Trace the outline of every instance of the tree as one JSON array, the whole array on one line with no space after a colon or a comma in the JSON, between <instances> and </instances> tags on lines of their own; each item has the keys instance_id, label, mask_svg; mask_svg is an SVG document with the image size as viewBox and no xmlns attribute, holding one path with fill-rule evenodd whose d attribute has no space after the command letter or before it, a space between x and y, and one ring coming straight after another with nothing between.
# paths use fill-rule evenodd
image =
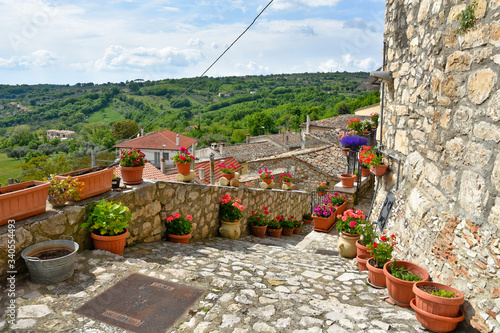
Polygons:
<instances>
[{"instance_id":1,"label":"tree","mask_svg":"<svg viewBox=\"0 0 500 333\"><path fill-rule=\"evenodd\" d=\"M35 137L31 128L29 125L19 125L10 130L10 139L12 143L12 144L16 145L24 146L28 145L30 141L31 141L36 138Z\"/></svg>"},{"instance_id":2,"label":"tree","mask_svg":"<svg viewBox=\"0 0 500 333\"><path fill-rule=\"evenodd\" d=\"M247 121L248 127L252 136L257 136L261 134L261 130L264 133L272 133L276 132L275 124L274 120L271 115L270 115L264 111L256 113L249 117Z\"/></svg>"},{"instance_id":3,"label":"tree","mask_svg":"<svg viewBox=\"0 0 500 333\"><path fill-rule=\"evenodd\" d=\"M343 102L345 101L338 103L335 108L335 111L336 109L338 115L346 114L350 114L350 112L349 108L346 103L347 102Z\"/></svg>"},{"instance_id":4,"label":"tree","mask_svg":"<svg viewBox=\"0 0 500 333\"><path fill-rule=\"evenodd\" d=\"M48 178L52 174L60 174L65 173L70 171L69 161L67 159L64 155L60 155L52 162L47 155L42 155L42 156L31 158L27 163L21 164L22 175L21 181L37 180L41 180L44 178Z\"/></svg>"},{"instance_id":5,"label":"tree","mask_svg":"<svg viewBox=\"0 0 500 333\"><path fill-rule=\"evenodd\" d=\"M105 141L114 140L112 133L107 124L102 122L98 122L94 123L85 124L82 128L81 133L84 140L92 142L96 144L100 144Z\"/></svg>"},{"instance_id":6,"label":"tree","mask_svg":"<svg viewBox=\"0 0 500 333\"><path fill-rule=\"evenodd\" d=\"M135 121L131 120L123 120L125 121L120 121L113 124L111 128L112 133L114 138L117 140L121 140L128 139L137 133L140 132L140 127Z\"/></svg>"},{"instance_id":7,"label":"tree","mask_svg":"<svg viewBox=\"0 0 500 333\"><path fill-rule=\"evenodd\" d=\"M19 147L16 147L7 152L7 157L21 160L21 158L27 155L29 151L30 150L26 147L22 146L17 146Z\"/></svg>"},{"instance_id":8,"label":"tree","mask_svg":"<svg viewBox=\"0 0 500 333\"><path fill-rule=\"evenodd\" d=\"M233 133L231 138L234 143L238 143L243 142L246 140L246 134L244 130L240 129L235 129Z\"/></svg>"}]
</instances>

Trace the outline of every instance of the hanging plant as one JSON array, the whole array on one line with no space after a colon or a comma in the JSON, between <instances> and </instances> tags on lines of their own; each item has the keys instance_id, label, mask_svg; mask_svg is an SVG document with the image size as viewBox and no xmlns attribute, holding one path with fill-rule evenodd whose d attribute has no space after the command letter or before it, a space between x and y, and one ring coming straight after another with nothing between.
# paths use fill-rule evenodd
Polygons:
<instances>
[{"instance_id":1,"label":"hanging plant","mask_svg":"<svg viewBox=\"0 0 500 333\"><path fill-rule=\"evenodd\" d=\"M458 29L457 33L460 34L465 34L471 29L472 29L477 21L475 14L475 10L477 7L478 3L475 1L468 6L460 13L459 18L461 20L459 29Z\"/></svg>"}]
</instances>

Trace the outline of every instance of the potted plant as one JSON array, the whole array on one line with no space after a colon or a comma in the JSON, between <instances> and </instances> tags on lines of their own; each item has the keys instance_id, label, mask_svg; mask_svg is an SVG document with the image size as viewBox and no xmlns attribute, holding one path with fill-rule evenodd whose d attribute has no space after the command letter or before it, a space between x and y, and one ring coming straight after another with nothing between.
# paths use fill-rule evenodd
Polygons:
<instances>
[{"instance_id":1,"label":"potted plant","mask_svg":"<svg viewBox=\"0 0 500 333\"><path fill-rule=\"evenodd\" d=\"M50 185L50 182L38 181L28 181L26 182L0 187L0 208L0 226L7 224L9 220L14 220L16 221L45 212L46 210L46 202Z\"/></svg>"},{"instance_id":2,"label":"potted plant","mask_svg":"<svg viewBox=\"0 0 500 333\"><path fill-rule=\"evenodd\" d=\"M290 173L286 173L281 175L281 180L285 185L290 186L290 183L292 179L292 175Z\"/></svg>"},{"instance_id":3,"label":"potted plant","mask_svg":"<svg viewBox=\"0 0 500 333\"><path fill-rule=\"evenodd\" d=\"M233 163L225 164L227 163L220 163L219 166L223 175L227 180L231 180L234 176L234 172L235 172Z\"/></svg>"},{"instance_id":4,"label":"potted plant","mask_svg":"<svg viewBox=\"0 0 500 333\"><path fill-rule=\"evenodd\" d=\"M337 215L338 220L336 224L336 228L339 233L339 238L337 243L337 247L341 256L347 258L352 258L356 257L357 251L355 243L360 238L359 231L360 225L366 223L364 212L359 209L355 211L351 209L344 211L343 215Z\"/></svg>"},{"instance_id":5,"label":"potted plant","mask_svg":"<svg viewBox=\"0 0 500 333\"><path fill-rule=\"evenodd\" d=\"M364 164L366 164L370 167L370 171L376 175L374 176L383 176L388 168L388 165L383 165L382 159L382 155L377 152L377 147L364 146L360 154L359 160Z\"/></svg>"},{"instance_id":6,"label":"potted plant","mask_svg":"<svg viewBox=\"0 0 500 333\"><path fill-rule=\"evenodd\" d=\"M353 130L345 132L344 131L340 131L338 135L338 141L342 143L342 139L347 136L352 136L357 135L357 132ZM350 151L350 147L349 147L342 145L343 148L342 149L344 153L344 154L346 157L349 151Z\"/></svg>"},{"instance_id":7,"label":"potted plant","mask_svg":"<svg viewBox=\"0 0 500 333\"><path fill-rule=\"evenodd\" d=\"M356 151L361 147L365 145L367 145L368 141L365 137L353 135L348 135L350 136L344 136L341 140L340 142L342 146L350 148L352 150L356 150Z\"/></svg>"},{"instance_id":8,"label":"potted plant","mask_svg":"<svg viewBox=\"0 0 500 333\"><path fill-rule=\"evenodd\" d=\"M62 179L56 178L53 174L49 179L44 178L44 181L48 181L50 185L47 199L52 206L56 208L64 207L66 202L69 200L73 200L76 201L80 199L80 194L83 193L85 184L77 181L77 179L73 179L70 175L66 178Z\"/></svg>"},{"instance_id":9,"label":"potted plant","mask_svg":"<svg viewBox=\"0 0 500 333\"><path fill-rule=\"evenodd\" d=\"M360 237L356 242L357 254L356 258L358 263L358 267L360 271L368 270L366 263L371 256L368 251L368 245L373 244L374 237L375 235L374 228L373 224L369 221L365 221L365 223L360 223L358 230Z\"/></svg>"},{"instance_id":10,"label":"potted plant","mask_svg":"<svg viewBox=\"0 0 500 333\"><path fill-rule=\"evenodd\" d=\"M410 307L410 302L415 296L413 289L414 282L423 281L429 281L429 276L426 270L417 264L406 261L398 260L394 259L384 265L383 270L386 277L387 290L391 298L394 302L396 304L403 307Z\"/></svg>"},{"instance_id":11,"label":"potted plant","mask_svg":"<svg viewBox=\"0 0 500 333\"><path fill-rule=\"evenodd\" d=\"M70 177L75 178L79 182L83 184L83 192L79 194L79 198L77 201L83 200L106 192L111 190L112 186L113 168L108 168L104 166L97 166L95 167L87 168L74 171L55 176L55 178L61 180L66 179L66 180Z\"/></svg>"},{"instance_id":12,"label":"potted plant","mask_svg":"<svg viewBox=\"0 0 500 333\"><path fill-rule=\"evenodd\" d=\"M281 223L283 220L283 216L278 216L274 219L268 221L268 225L266 231L268 236L273 237L280 238L283 229L281 225Z\"/></svg>"},{"instance_id":13,"label":"potted plant","mask_svg":"<svg viewBox=\"0 0 500 333\"><path fill-rule=\"evenodd\" d=\"M222 225L219 231L223 237L235 240L239 239L241 231L240 230L240 220L243 216L244 207L241 203L241 200L238 198L233 198L228 194L226 194L221 201L219 213L221 220Z\"/></svg>"},{"instance_id":14,"label":"potted plant","mask_svg":"<svg viewBox=\"0 0 500 333\"><path fill-rule=\"evenodd\" d=\"M358 135L362 135L363 130L362 128L362 124L359 118L351 118L347 123L348 130L349 129L357 132Z\"/></svg>"},{"instance_id":15,"label":"potted plant","mask_svg":"<svg viewBox=\"0 0 500 333\"><path fill-rule=\"evenodd\" d=\"M378 127L378 123L379 115L377 112L374 112L370 114L372 124L372 128L373 130L377 128Z\"/></svg>"},{"instance_id":16,"label":"potted plant","mask_svg":"<svg viewBox=\"0 0 500 333\"><path fill-rule=\"evenodd\" d=\"M314 222L314 230L327 232L331 230L335 223L337 215L342 214L344 211L347 204L347 198L343 196L338 192L326 195L323 200L322 204L316 206L314 210L312 215Z\"/></svg>"},{"instance_id":17,"label":"potted plant","mask_svg":"<svg viewBox=\"0 0 500 333\"><path fill-rule=\"evenodd\" d=\"M379 241L369 245L369 249L368 252L374 257L367 261L367 266L369 273L369 282L376 287L386 287L386 278L383 269L384 265L391 260L392 256L392 252L396 243L396 236L392 234L389 238L385 236L380 237Z\"/></svg>"},{"instance_id":18,"label":"potted plant","mask_svg":"<svg viewBox=\"0 0 500 333\"><path fill-rule=\"evenodd\" d=\"M176 164L179 173L185 175L189 175L191 171L191 164L194 159L194 158L185 147L180 147L179 151L176 155L172 157L172 159Z\"/></svg>"},{"instance_id":19,"label":"potted plant","mask_svg":"<svg viewBox=\"0 0 500 333\"><path fill-rule=\"evenodd\" d=\"M354 185L355 180L356 182L356 175L350 174L341 174L340 177L342 186L345 188L352 188Z\"/></svg>"},{"instance_id":20,"label":"potted plant","mask_svg":"<svg viewBox=\"0 0 500 333\"><path fill-rule=\"evenodd\" d=\"M122 202L113 202L102 199L97 203L92 203L87 207L88 213L87 222L83 223L81 227L88 227L96 249L105 250L118 255L122 255L129 232L126 228L132 221L132 213L129 212L129 208L123 205Z\"/></svg>"},{"instance_id":21,"label":"potted plant","mask_svg":"<svg viewBox=\"0 0 500 333\"><path fill-rule=\"evenodd\" d=\"M263 170L259 170L258 172L260 175L260 179L261 177L262 181L269 185L272 181L274 178L274 176L272 176L272 172L266 168Z\"/></svg>"},{"instance_id":22,"label":"potted plant","mask_svg":"<svg viewBox=\"0 0 500 333\"><path fill-rule=\"evenodd\" d=\"M330 182L322 182L320 185L316 184L314 185L316 186L315 190L317 191L317 195L320 196L324 196L328 193L326 191L328 187L329 183Z\"/></svg>"},{"instance_id":23,"label":"potted plant","mask_svg":"<svg viewBox=\"0 0 500 333\"><path fill-rule=\"evenodd\" d=\"M360 152L359 157L359 161L361 162L362 166L362 175L363 177L367 177L369 173L369 170L370 164L375 155L372 151L372 147L370 146L363 146Z\"/></svg>"},{"instance_id":24,"label":"potted plant","mask_svg":"<svg viewBox=\"0 0 500 333\"><path fill-rule=\"evenodd\" d=\"M432 331L441 332L448 332L454 330L459 322L464 319L464 315L459 306L464 302L464 295L458 290L446 285L428 281L420 281L413 284L413 290L415 297L410 304L415 311L417 319L424 327Z\"/></svg>"},{"instance_id":25,"label":"potted plant","mask_svg":"<svg viewBox=\"0 0 500 333\"><path fill-rule=\"evenodd\" d=\"M302 217L302 219L305 224L310 224L308 225L312 224L313 220L313 218L311 214L309 213L304 213Z\"/></svg>"},{"instance_id":26,"label":"potted plant","mask_svg":"<svg viewBox=\"0 0 500 333\"><path fill-rule=\"evenodd\" d=\"M283 219L280 221L281 225L282 229L283 227L282 234L285 236L292 236L293 233L295 228L295 225L291 217L286 220Z\"/></svg>"},{"instance_id":27,"label":"potted plant","mask_svg":"<svg viewBox=\"0 0 500 333\"><path fill-rule=\"evenodd\" d=\"M188 244L191 237L192 229L193 229L191 221L193 219L191 215L187 215L184 217L179 213L175 213L175 214L166 218L166 227L168 238L171 242L178 243Z\"/></svg>"},{"instance_id":28,"label":"potted plant","mask_svg":"<svg viewBox=\"0 0 500 333\"><path fill-rule=\"evenodd\" d=\"M372 130L372 124L371 120L366 120L361 123L361 127L363 131L363 135L365 136L369 134Z\"/></svg>"},{"instance_id":29,"label":"potted plant","mask_svg":"<svg viewBox=\"0 0 500 333\"><path fill-rule=\"evenodd\" d=\"M116 174L113 174L112 183L112 189L116 189L120 187L120 184L121 178L116 176Z\"/></svg>"},{"instance_id":30,"label":"potted plant","mask_svg":"<svg viewBox=\"0 0 500 333\"><path fill-rule=\"evenodd\" d=\"M263 207L264 214L256 213L255 212L255 211L250 212L253 214L248 218L249 226L250 224L251 233L255 236L263 238L265 237L268 221L267 216L269 212L267 207Z\"/></svg>"},{"instance_id":31,"label":"potted plant","mask_svg":"<svg viewBox=\"0 0 500 333\"><path fill-rule=\"evenodd\" d=\"M300 233L302 226L302 222L303 221L299 220L293 216L291 216L292 221L294 225L294 229L293 233L296 234L300 234Z\"/></svg>"},{"instance_id":32,"label":"potted plant","mask_svg":"<svg viewBox=\"0 0 500 333\"><path fill-rule=\"evenodd\" d=\"M121 168L121 173L123 180L124 184L130 185L134 185L142 183L142 176L144 167L146 162L145 154L138 149L130 148L131 149L122 150L119 163Z\"/></svg>"}]
</instances>

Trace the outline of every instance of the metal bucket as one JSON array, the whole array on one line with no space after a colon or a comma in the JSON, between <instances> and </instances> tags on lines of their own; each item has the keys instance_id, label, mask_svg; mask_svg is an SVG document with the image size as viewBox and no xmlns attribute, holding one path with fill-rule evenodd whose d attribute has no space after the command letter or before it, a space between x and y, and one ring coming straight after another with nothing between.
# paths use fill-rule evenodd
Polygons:
<instances>
[{"instance_id":1,"label":"metal bucket","mask_svg":"<svg viewBox=\"0 0 500 333\"><path fill-rule=\"evenodd\" d=\"M21 254L22 257L25 261L29 271L31 281L40 284L50 284L59 282L67 279L73 275L74 268L75 257L80 245L73 241L73 237L69 236L61 236L59 240L45 241L31 245L23 250ZM40 259L40 256L48 251L55 251L57 250L66 250L72 252L68 254L57 258L49 259ZM70 240L62 239L64 238L69 238Z\"/></svg>"}]
</instances>

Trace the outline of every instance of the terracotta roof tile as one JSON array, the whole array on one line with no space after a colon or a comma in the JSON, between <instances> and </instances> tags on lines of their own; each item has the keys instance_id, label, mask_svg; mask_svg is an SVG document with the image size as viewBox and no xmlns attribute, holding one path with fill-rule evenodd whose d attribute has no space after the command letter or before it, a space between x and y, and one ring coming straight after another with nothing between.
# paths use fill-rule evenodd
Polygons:
<instances>
[{"instance_id":1,"label":"terracotta roof tile","mask_svg":"<svg viewBox=\"0 0 500 333\"><path fill-rule=\"evenodd\" d=\"M225 154L233 157L240 162L244 162L255 159L274 155L283 151L283 148L277 146L271 143L267 142L254 142L256 143L241 144L226 146L225 150Z\"/></svg>"},{"instance_id":2,"label":"terracotta roof tile","mask_svg":"<svg viewBox=\"0 0 500 333\"><path fill-rule=\"evenodd\" d=\"M337 176L346 172L347 168L347 159L342 150L340 146L336 145L332 145L332 146L307 152L303 154L299 154L295 155L295 157L305 162L318 168L332 176Z\"/></svg>"},{"instance_id":3,"label":"terracotta roof tile","mask_svg":"<svg viewBox=\"0 0 500 333\"><path fill-rule=\"evenodd\" d=\"M163 130L163 131L151 133L145 135L141 137L129 140L114 146L118 148L126 148L149 149L153 149L158 150L163 149L163 145L165 145L165 149L172 150L177 150L181 147L188 148L198 141L194 139L180 134L179 135L179 146L176 145L176 139L177 133L167 130Z\"/></svg>"},{"instance_id":4,"label":"terracotta roof tile","mask_svg":"<svg viewBox=\"0 0 500 333\"><path fill-rule=\"evenodd\" d=\"M235 171L236 172L240 171L243 167L239 163L234 157L223 157L225 158L216 159L214 162L214 182L218 181L222 176L222 173L219 166L223 159L227 165L233 163ZM203 162L195 163L195 173L198 178L206 184L210 184L210 161L205 161ZM202 167L205 171L204 172L204 179L199 178L199 171Z\"/></svg>"}]
</instances>

